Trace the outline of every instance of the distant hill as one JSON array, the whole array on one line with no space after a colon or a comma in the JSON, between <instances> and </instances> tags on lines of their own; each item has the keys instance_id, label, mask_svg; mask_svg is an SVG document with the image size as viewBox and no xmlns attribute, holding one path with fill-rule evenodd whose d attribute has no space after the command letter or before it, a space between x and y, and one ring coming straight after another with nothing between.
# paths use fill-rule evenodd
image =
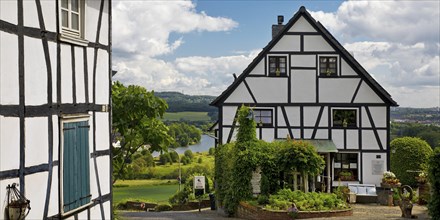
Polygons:
<instances>
[{"instance_id":1,"label":"distant hill","mask_svg":"<svg viewBox=\"0 0 440 220\"><path fill-rule=\"evenodd\" d=\"M217 108L209 105L216 97L215 96L199 95L186 95L179 92L155 92L155 96L162 98L167 102L169 107L167 112L183 112L187 111L194 112L208 112L208 114L217 113Z\"/></svg>"}]
</instances>

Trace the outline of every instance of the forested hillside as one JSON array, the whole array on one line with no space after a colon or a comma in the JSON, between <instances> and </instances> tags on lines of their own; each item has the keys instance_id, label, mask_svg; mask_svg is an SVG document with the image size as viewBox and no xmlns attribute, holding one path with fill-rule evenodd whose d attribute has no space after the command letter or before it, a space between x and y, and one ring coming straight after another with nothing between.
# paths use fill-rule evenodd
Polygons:
<instances>
[{"instance_id":1,"label":"forested hillside","mask_svg":"<svg viewBox=\"0 0 440 220\"><path fill-rule=\"evenodd\" d=\"M183 94L178 92L155 92L155 95L161 98L165 99L169 106L167 112L182 112L186 111L197 112L216 112L217 108L208 105L217 97L213 96L201 95L196 95L192 96Z\"/></svg>"}]
</instances>

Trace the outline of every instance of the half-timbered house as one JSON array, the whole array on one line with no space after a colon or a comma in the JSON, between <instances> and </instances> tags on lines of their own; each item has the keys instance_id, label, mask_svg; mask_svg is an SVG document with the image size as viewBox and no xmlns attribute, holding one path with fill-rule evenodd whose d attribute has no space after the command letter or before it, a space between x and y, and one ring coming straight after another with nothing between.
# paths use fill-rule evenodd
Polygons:
<instances>
[{"instance_id":1,"label":"half-timbered house","mask_svg":"<svg viewBox=\"0 0 440 220\"><path fill-rule=\"evenodd\" d=\"M326 168L321 176L327 186L336 186L340 183L371 183L379 185L383 172L389 170L390 106L398 106L390 96L353 57L329 32L320 22L316 21L303 6L285 25L282 16L278 16L278 24L272 26L272 39L268 44L238 77L234 75L235 81L210 104L219 108L219 120L215 128L218 145L233 141L237 131L236 114L242 104L253 108L253 116L257 123L257 137L263 140L271 141L289 138L295 139L310 140L327 161Z\"/></svg>"},{"instance_id":2,"label":"half-timbered house","mask_svg":"<svg viewBox=\"0 0 440 220\"><path fill-rule=\"evenodd\" d=\"M6 186L17 182L19 191L30 201L31 209L26 219L111 219L111 162L110 141L111 119L110 115L111 67L111 0L17 0L15 1L0 1L0 183L1 208L7 207ZM6 217L6 211L2 208L0 219Z\"/></svg>"}]
</instances>

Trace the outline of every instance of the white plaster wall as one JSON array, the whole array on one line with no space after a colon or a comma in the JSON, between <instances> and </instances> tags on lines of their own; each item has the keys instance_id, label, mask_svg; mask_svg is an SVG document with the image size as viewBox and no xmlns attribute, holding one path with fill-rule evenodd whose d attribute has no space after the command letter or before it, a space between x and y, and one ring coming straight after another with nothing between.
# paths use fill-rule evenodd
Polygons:
<instances>
[{"instance_id":1,"label":"white plaster wall","mask_svg":"<svg viewBox=\"0 0 440 220\"><path fill-rule=\"evenodd\" d=\"M290 126L300 126L300 108L298 107L285 107L286 112L288 120L289 120ZM278 117L282 117L284 116L280 116Z\"/></svg>"},{"instance_id":2,"label":"white plaster wall","mask_svg":"<svg viewBox=\"0 0 440 220\"><path fill-rule=\"evenodd\" d=\"M88 219L87 212L87 210L85 210L79 213L78 214L78 218L76 219ZM98 204L97 206L99 206Z\"/></svg>"},{"instance_id":3,"label":"white plaster wall","mask_svg":"<svg viewBox=\"0 0 440 220\"><path fill-rule=\"evenodd\" d=\"M297 103L306 102L316 102L316 71L314 70L292 70L291 73L292 74L291 81L291 87L292 85L291 92L292 102L299 102Z\"/></svg>"},{"instance_id":4,"label":"white plaster wall","mask_svg":"<svg viewBox=\"0 0 440 220\"><path fill-rule=\"evenodd\" d=\"M225 103L244 103L242 102L248 103L252 103L254 102L248 90L243 82L241 82L237 87L229 96L225 101Z\"/></svg>"},{"instance_id":5,"label":"white plaster wall","mask_svg":"<svg viewBox=\"0 0 440 220\"><path fill-rule=\"evenodd\" d=\"M87 48L87 56L88 74L88 82L89 90L88 88L89 94L89 102L92 103L93 103L93 80L94 60L95 53L93 48ZM94 2L96 1L91 1Z\"/></svg>"},{"instance_id":6,"label":"white plaster wall","mask_svg":"<svg viewBox=\"0 0 440 220\"><path fill-rule=\"evenodd\" d=\"M381 142L384 150L387 149L387 131L385 130L379 130L377 131Z\"/></svg>"},{"instance_id":7,"label":"white plaster wall","mask_svg":"<svg viewBox=\"0 0 440 220\"><path fill-rule=\"evenodd\" d=\"M223 144L226 144L228 139L229 133L231 129L232 128L223 128L223 132L222 141Z\"/></svg>"},{"instance_id":8,"label":"white plaster wall","mask_svg":"<svg viewBox=\"0 0 440 220\"><path fill-rule=\"evenodd\" d=\"M47 117L36 117L32 118L25 118L25 166L33 166L46 163L48 162L48 121Z\"/></svg>"},{"instance_id":9,"label":"white plaster wall","mask_svg":"<svg viewBox=\"0 0 440 220\"><path fill-rule=\"evenodd\" d=\"M316 55L291 55L291 66L294 67L316 67Z\"/></svg>"},{"instance_id":10,"label":"white plaster wall","mask_svg":"<svg viewBox=\"0 0 440 220\"><path fill-rule=\"evenodd\" d=\"M334 50L325 40L321 35L304 35L304 51L334 51Z\"/></svg>"},{"instance_id":11,"label":"white plaster wall","mask_svg":"<svg viewBox=\"0 0 440 220\"><path fill-rule=\"evenodd\" d=\"M81 47L75 47L75 70L76 90L76 99L77 103L85 103L85 90L84 71L84 61L83 48Z\"/></svg>"},{"instance_id":12,"label":"white plaster wall","mask_svg":"<svg viewBox=\"0 0 440 220\"><path fill-rule=\"evenodd\" d=\"M383 128L387 126L387 122L386 118L387 112L386 107L369 107L370 112L372 116L374 123L376 127L381 127Z\"/></svg>"},{"instance_id":13,"label":"white plaster wall","mask_svg":"<svg viewBox=\"0 0 440 220\"><path fill-rule=\"evenodd\" d=\"M41 172L25 176L25 196L31 201L30 206L31 204L31 209L26 219L43 219L44 209L46 198L47 183L48 177L48 172ZM58 196L56 195L50 195L53 196Z\"/></svg>"},{"instance_id":14,"label":"white plaster wall","mask_svg":"<svg viewBox=\"0 0 440 220\"><path fill-rule=\"evenodd\" d=\"M99 42L105 45L108 45L108 41L109 27L108 23L109 9L109 2L111 1L104 1L104 5L102 19L101 24L100 37Z\"/></svg>"},{"instance_id":15,"label":"white plaster wall","mask_svg":"<svg viewBox=\"0 0 440 220\"><path fill-rule=\"evenodd\" d=\"M56 1L41 1L40 0L42 9L43 17L44 21L46 30L53 32L56 32Z\"/></svg>"},{"instance_id":16,"label":"white plaster wall","mask_svg":"<svg viewBox=\"0 0 440 220\"><path fill-rule=\"evenodd\" d=\"M0 20L3 20L13 24L17 24L18 23L17 16L18 12L17 11L17 1L0 1Z\"/></svg>"},{"instance_id":17,"label":"white plaster wall","mask_svg":"<svg viewBox=\"0 0 440 220\"><path fill-rule=\"evenodd\" d=\"M282 107L278 107L276 108L277 114L277 125L280 126L286 126L286 123L284 117L283 112L281 108Z\"/></svg>"},{"instance_id":18,"label":"white plaster wall","mask_svg":"<svg viewBox=\"0 0 440 220\"><path fill-rule=\"evenodd\" d=\"M58 189L59 184L58 177L59 179L58 172L58 166L54 166L52 172L52 179L50 196L49 203L48 216L53 216L57 214L58 214L59 209L58 198L58 194L59 190Z\"/></svg>"},{"instance_id":19,"label":"white plaster wall","mask_svg":"<svg viewBox=\"0 0 440 220\"><path fill-rule=\"evenodd\" d=\"M335 78L319 78L319 101L322 102L350 103L352 98L354 94L358 83L359 83L359 79Z\"/></svg>"},{"instance_id":20,"label":"white plaster wall","mask_svg":"<svg viewBox=\"0 0 440 220\"><path fill-rule=\"evenodd\" d=\"M99 168L98 172L100 180L101 190L102 195L105 195L110 193L111 178L110 175L110 157L108 156L102 156L97 158L97 163Z\"/></svg>"},{"instance_id":21,"label":"white plaster wall","mask_svg":"<svg viewBox=\"0 0 440 220\"><path fill-rule=\"evenodd\" d=\"M85 36L86 40L93 42L97 41L96 40L96 32L98 25L98 21L100 5L101 1L86 1L85 27L86 33L85 31ZM103 15L102 19L106 19L105 15L104 17Z\"/></svg>"},{"instance_id":22,"label":"white plaster wall","mask_svg":"<svg viewBox=\"0 0 440 220\"><path fill-rule=\"evenodd\" d=\"M287 135L289 135L288 129L278 129L278 138L282 139L287 138Z\"/></svg>"},{"instance_id":23,"label":"white plaster wall","mask_svg":"<svg viewBox=\"0 0 440 220\"><path fill-rule=\"evenodd\" d=\"M19 105L19 89L18 56L18 36L14 35L8 33L0 32L0 71L0 104L5 105ZM5 1L0 1L0 6L5 7L9 7L10 3L5 3ZM1 13L9 14L9 12L4 12L2 7ZM2 65L7 64L9 65Z\"/></svg>"},{"instance_id":24,"label":"white plaster wall","mask_svg":"<svg viewBox=\"0 0 440 220\"><path fill-rule=\"evenodd\" d=\"M19 166L20 156L20 122L18 117L6 117L0 116L0 170L5 170L18 169L20 165Z\"/></svg>"},{"instance_id":25,"label":"white plaster wall","mask_svg":"<svg viewBox=\"0 0 440 220\"><path fill-rule=\"evenodd\" d=\"M98 57L96 75L96 103L99 104L109 104L109 72L109 65L108 54L106 51L102 50L98 50Z\"/></svg>"},{"instance_id":26,"label":"white plaster wall","mask_svg":"<svg viewBox=\"0 0 440 220\"><path fill-rule=\"evenodd\" d=\"M274 129L272 128L263 128L262 131L262 139L268 142L272 142L274 139Z\"/></svg>"},{"instance_id":27,"label":"white plaster wall","mask_svg":"<svg viewBox=\"0 0 440 220\"><path fill-rule=\"evenodd\" d=\"M312 138L313 130L314 129L304 129L304 139L311 139Z\"/></svg>"},{"instance_id":28,"label":"white plaster wall","mask_svg":"<svg viewBox=\"0 0 440 220\"><path fill-rule=\"evenodd\" d=\"M255 67L250 73L249 75L265 75L264 61L264 57Z\"/></svg>"},{"instance_id":29,"label":"white plaster wall","mask_svg":"<svg viewBox=\"0 0 440 220\"><path fill-rule=\"evenodd\" d=\"M49 54L51 62L52 80L52 98L53 102L56 102L57 98L57 57L57 44L54 42L48 42Z\"/></svg>"},{"instance_id":30,"label":"white plaster wall","mask_svg":"<svg viewBox=\"0 0 440 220\"><path fill-rule=\"evenodd\" d=\"M288 31L289 32L316 32L316 31L306 19L302 16L301 16Z\"/></svg>"},{"instance_id":31,"label":"white plaster wall","mask_svg":"<svg viewBox=\"0 0 440 220\"><path fill-rule=\"evenodd\" d=\"M61 44L61 74L61 102L64 103L73 103L72 84L72 64L71 53L71 49L70 45L66 44Z\"/></svg>"},{"instance_id":32,"label":"white plaster wall","mask_svg":"<svg viewBox=\"0 0 440 220\"><path fill-rule=\"evenodd\" d=\"M39 25L38 15L37 12L36 5L35 1L23 1L23 6L24 22L24 26L37 28L41 27ZM52 12L55 13L55 12L56 11Z\"/></svg>"},{"instance_id":33,"label":"white plaster wall","mask_svg":"<svg viewBox=\"0 0 440 220\"><path fill-rule=\"evenodd\" d=\"M341 75L346 76L353 76L358 75L347 63L344 59L341 59Z\"/></svg>"},{"instance_id":34,"label":"white plaster wall","mask_svg":"<svg viewBox=\"0 0 440 220\"><path fill-rule=\"evenodd\" d=\"M315 126L316 121L318 120L318 116L320 109L320 107L304 107L304 113L303 111L304 119L304 126ZM324 116L323 114L322 118Z\"/></svg>"},{"instance_id":35,"label":"white plaster wall","mask_svg":"<svg viewBox=\"0 0 440 220\"><path fill-rule=\"evenodd\" d=\"M315 139L328 139L328 129L318 129L315 135Z\"/></svg>"},{"instance_id":36,"label":"white plaster wall","mask_svg":"<svg viewBox=\"0 0 440 220\"><path fill-rule=\"evenodd\" d=\"M231 106L223 106L222 110L223 112L223 121L222 119L223 126L226 125L232 125L233 123L234 117L238 108L239 107Z\"/></svg>"},{"instance_id":37,"label":"white plaster wall","mask_svg":"<svg viewBox=\"0 0 440 220\"><path fill-rule=\"evenodd\" d=\"M58 157L59 149L59 129L59 119L57 115L53 115L55 116L52 116L53 130L53 161L59 160L59 155Z\"/></svg>"},{"instance_id":38,"label":"white plaster wall","mask_svg":"<svg viewBox=\"0 0 440 220\"><path fill-rule=\"evenodd\" d=\"M90 184L90 189L91 199L95 199L95 198L99 197L98 187L96 175L94 159L92 158L90 158L89 162L89 166ZM102 172L100 170L101 168L98 163L97 170L98 168L98 172ZM102 184L104 181L101 179L98 181ZM94 151L90 151L90 153L92 152Z\"/></svg>"},{"instance_id":39,"label":"white plaster wall","mask_svg":"<svg viewBox=\"0 0 440 220\"><path fill-rule=\"evenodd\" d=\"M25 83L25 105L41 105L47 103L47 70L45 58L41 40L39 40L34 38L24 37L24 49Z\"/></svg>"},{"instance_id":40,"label":"white plaster wall","mask_svg":"<svg viewBox=\"0 0 440 220\"><path fill-rule=\"evenodd\" d=\"M372 127L370 121L366 112L366 111L365 107L362 107L362 127L365 128L370 128Z\"/></svg>"},{"instance_id":41,"label":"white plaster wall","mask_svg":"<svg viewBox=\"0 0 440 220\"><path fill-rule=\"evenodd\" d=\"M362 133L362 149L380 150L379 146L376 139L373 131L371 130L363 130Z\"/></svg>"},{"instance_id":42,"label":"white plaster wall","mask_svg":"<svg viewBox=\"0 0 440 220\"><path fill-rule=\"evenodd\" d=\"M292 138L296 139L300 139L301 135L300 137L300 129L291 129L292 131L292 133L294 137Z\"/></svg>"},{"instance_id":43,"label":"white plaster wall","mask_svg":"<svg viewBox=\"0 0 440 220\"><path fill-rule=\"evenodd\" d=\"M109 139L110 141L109 132L109 113L96 112L96 127L97 125L96 132L96 150L105 150L109 149Z\"/></svg>"},{"instance_id":44,"label":"white plaster wall","mask_svg":"<svg viewBox=\"0 0 440 220\"><path fill-rule=\"evenodd\" d=\"M363 174L363 183L370 184L376 184L376 186L380 186L382 175L373 175L372 172L372 161L376 160L383 161L384 165L384 170L382 171L386 171L386 153L364 153L362 154L363 162L362 170ZM379 159L376 158L376 155L381 155L381 158Z\"/></svg>"},{"instance_id":45,"label":"white plaster wall","mask_svg":"<svg viewBox=\"0 0 440 220\"><path fill-rule=\"evenodd\" d=\"M276 44L270 51L272 52L289 51L300 51L300 36L298 35L284 35Z\"/></svg>"},{"instance_id":46,"label":"white plaster wall","mask_svg":"<svg viewBox=\"0 0 440 220\"><path fill-rule=\"evenodd\" d=\"M102 219L101 213L101 209L100 205L96 205L90 209L90 219ZM106 202L103 204L105 219L110 219L110 215L111 211L110 206L110 202Z\"/></svg>"},{"instance_id":47,"label":"white plaster wall","mask_svg":"<svg viewBox=\"0 0 440 220\"><path fill-rule=\"evenodd\" d=\"M346 142L347 149L359 149L359 133L357 129L356 130L352 129L347 129L346 134Z\"/></svg>"},{"instance_id":48,"label":"white plaster wall","mask_svg":"<svg viewBox=\"0 0 440 220\"><path fill-rule=\"evenodd\" d=\"M270 103L274 103L287 102L287 78L265 78L260 77L256 78L247 77L246 80L257 102Z\"/></svg>"},{"instance_id":49,"label":"white plaster wall","mask_svg":"<svg viewBox=\"0 0 440 220\"><path fill-rule=\"evenodd\" d=\"M329 107L324 107L324 108L321 118L321 122L320 120L319 126L326 127L328 127L329 126L328 121L329 120L328 117L328 111Z\"/></svg>"},{"instance_id":50,"label":"white plaster wall","mask_svg":"<svg viewBox=\"0 0 440 220\"><path fill-rule=\"evenodd\" d=\"M355 99L354 98L354 103L383 103L383 102L371 88L363 81L360 87Z\"/></svg>"},{"instance_id":51,"label":"white plaster wall","mask_svg":"<svg viewBox=\"0 0 440 220\"><path fill-rule=\"evenodd\" d=\"M332 129L332 139L335 144L338 150L339 149L344 149L344 133L342 129Z\"/></svg>"}]
</instances>

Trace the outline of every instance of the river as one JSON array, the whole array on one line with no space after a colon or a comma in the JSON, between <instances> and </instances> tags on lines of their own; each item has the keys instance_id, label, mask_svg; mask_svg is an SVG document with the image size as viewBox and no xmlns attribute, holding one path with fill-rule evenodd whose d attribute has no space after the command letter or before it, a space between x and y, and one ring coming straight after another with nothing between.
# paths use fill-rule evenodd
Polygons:
<instances>
[{"instance_id":1,"label":"river","mask_svg":"<svg viewBox=\"0 0 440 220\"><path fill-rule=\"evenodd\" d=\"M179 147L174 149L178 154L182 154L187 150L191 150L193 153L198 152L208 152L209 150L209 148L213 148L215 144L214 138L210 136L206 135L202 135L201 137L201 141L197 144L193 145L190 145L186 147ZM160 153L158 152L154 152L153 151L152 156L155 157L159 156ZM172 151L172 149L168 150L171 151Z\"/></svg>"}]
</instances>

